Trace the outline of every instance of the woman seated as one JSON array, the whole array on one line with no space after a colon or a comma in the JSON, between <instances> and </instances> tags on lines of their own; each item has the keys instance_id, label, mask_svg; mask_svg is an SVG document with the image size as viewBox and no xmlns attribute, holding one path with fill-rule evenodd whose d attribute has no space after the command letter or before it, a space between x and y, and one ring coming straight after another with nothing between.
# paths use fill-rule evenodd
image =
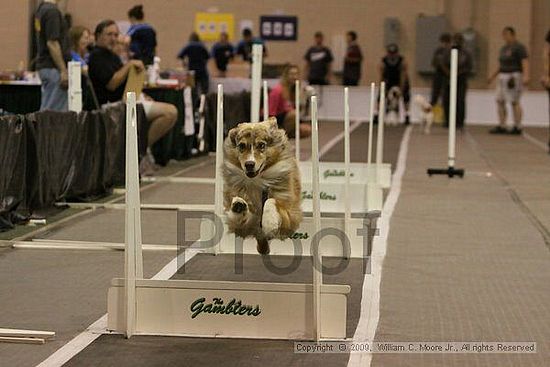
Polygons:
<instances>
[{"instance_id":1,"label":"woman seated","mask_svg":"<svg viewBox=\"0 0 550 367\"><path fill-rule=\"evenodd\" d=\"M276 117L279 127L285 130L289 137L295 137L295 120L296 116L295 101L295 83L299 76L299 67L291 64L286 66L281 77L280 83L275 86L271 91L269 95L269 115ZM307 137L311 135L311 127L308 123L300 122L299 132L302 138Z\"/></svg>"},{"instance_id":2,"label":"woman seated","mask_svg":"<svg viewBox=\"0 0 550 367\"><path fill-rule=\"evenodd\" d=\"M87 75L87 62L89 54L89 50L91 42L91 32L86 28L82 26L74 26L69 30L69 34L71 51L71 55L72 61L76 61L81 63L82 69L83 74Z\"/></svg>"}]
</instances>

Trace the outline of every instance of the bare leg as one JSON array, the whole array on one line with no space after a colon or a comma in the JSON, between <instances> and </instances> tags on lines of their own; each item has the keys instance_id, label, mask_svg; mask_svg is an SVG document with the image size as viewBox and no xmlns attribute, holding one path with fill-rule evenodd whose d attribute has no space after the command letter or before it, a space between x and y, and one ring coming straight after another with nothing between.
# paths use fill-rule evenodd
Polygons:
<instances>
[{"instance_id":1,"label":"bare leg","mask_svg":"<svg viewBox=\"0 0 550 367\"><path fill-rule=\"evenodd\" d=\"M295 116L296 118L295 109L286 114L285 119L283 123L283 128L287 134L291 138L295 136ZM309 137L311 134L311 126L305 123L300 123L300 137L303 138Z\"/></svg>"},{"instance_id":2,"label":"bare leg","mask_svg":"<svg viewBox=\"0 0 550 367\"><path fill-rule=\"evenodd\" d=\"M506 126L507 114L506 108L505 101L497 101L498 113L500 126L503 127L505 127Z\"/></svg>"},{"instance_id":3,"label":"bare leg","mask_svg":"<svg viewBox=\"0 0 550 367\"><path fill-rule=\"evenodd\" d=\"M514 117L514 123L517 128L519 128L521 127L522 117L522 109L520 104L519 101L512 104Z\"/></svg>"},{"instance_id":4,"label":"bare leg","mask_svg":"<svg viewBox=\"0 0 550 367\"><path fill-rule=\"evenodd\" d=\"M177 119L177 108L171 104L159 102L153 102L146 116L150 123L148 134L148 146L152 146L156 142L172 129Z\"/></svg>"}]
</instances>

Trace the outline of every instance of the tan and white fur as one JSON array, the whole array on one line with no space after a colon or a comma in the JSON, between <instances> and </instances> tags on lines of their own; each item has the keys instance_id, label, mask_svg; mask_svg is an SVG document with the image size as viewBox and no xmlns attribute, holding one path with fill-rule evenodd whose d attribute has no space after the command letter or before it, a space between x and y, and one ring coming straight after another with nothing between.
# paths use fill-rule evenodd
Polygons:
<instances>
[{"instance_id":1,"label":"tan and white fur","mask_svg":"<svg viewBox=\"0 0 550 367\"><path fill-rule=\"evenodd\" d=\"M421 122L423 129L424 134L430 134L432 123L433 125L434 115L432 106L423 95L415 95L414 98L415 103L417 104L421 111Z\"/></svg>"},{"instance_id":2,"label":"tan and white fur","mask_svg":"<svg viewBox=\"0 0 550 367\"><path fill-rule=\"evenodd\" d=\"M400 107L401 91L398 86L394 86L387 92L386 105L386 117L385 122L390 125L396 125L399 123L400 115Z\"/></svg>"},{"instance_id":3,"label":"tan and white fur","mask_svg":"<svg viewBox=\"0 0 550 367\"><path fill-rule=\"evenodd\" d=\"M224 205L227 216L228 230L240 237L255 237L258 243L257 248L260 254L269 254L269 241L274 238L285 239L294 233L302 220L300 175L298 166L284 130L278 128L276 118L271 118L266 121L255 123L242 123L230 130L224 144L224 164L223 168L224 188ZM262 195L267 192L267 200L262 205Z\"/></svg>"}]
</instances>

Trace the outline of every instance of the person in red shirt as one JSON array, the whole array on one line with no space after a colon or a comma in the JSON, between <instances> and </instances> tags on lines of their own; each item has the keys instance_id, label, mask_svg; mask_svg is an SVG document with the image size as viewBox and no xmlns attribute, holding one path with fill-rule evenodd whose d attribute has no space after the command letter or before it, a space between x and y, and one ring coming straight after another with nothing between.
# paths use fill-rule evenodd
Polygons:
<instances>
[{"instance_id":1,"label":"person in red shirt","mask_svg":"<svg viewBox=\"0 0 550 367\"><path fill-rule=\"evenodd\" d=\"M279 127L285 130L289 137L295 137L295 119L296 115L295 104L295 83L299 78L299 69L296 65L292 65L287 65L283 71L280 82L269 92L269 115L276 117ZM311 135L311 127L308 123L300 122L300 137L304 138Z\"/></svg>"}]
</instances>

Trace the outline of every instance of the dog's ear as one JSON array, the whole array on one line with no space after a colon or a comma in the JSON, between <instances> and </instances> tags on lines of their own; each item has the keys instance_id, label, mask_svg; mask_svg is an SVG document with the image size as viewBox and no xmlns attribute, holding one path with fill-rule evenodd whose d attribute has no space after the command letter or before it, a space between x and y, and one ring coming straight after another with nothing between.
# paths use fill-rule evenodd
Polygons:
<instances>
[{"instance_id":1,"label":"dog's ear","mask_svg":"<svg viewBox=\"0 0 550 367\"><path fill-rule=\"evenodd\" d=\"M277 119L274 117L270 117L265 121L264 121L268 126L270 130L275 130L279 129L277 122Z\"/></svg>"},{"instance_id":2,"label":"dog's ear","mask_svg":"<svg viewBox=\"0 0 550 367\"><path fill-rule=\"evenodd\" d=\"M238 133L239 128L238 126L231 129L228 134L228 137L233 147L235 147L237 143L237 141L236 141Z\"/></svg>"}]
</instances>

